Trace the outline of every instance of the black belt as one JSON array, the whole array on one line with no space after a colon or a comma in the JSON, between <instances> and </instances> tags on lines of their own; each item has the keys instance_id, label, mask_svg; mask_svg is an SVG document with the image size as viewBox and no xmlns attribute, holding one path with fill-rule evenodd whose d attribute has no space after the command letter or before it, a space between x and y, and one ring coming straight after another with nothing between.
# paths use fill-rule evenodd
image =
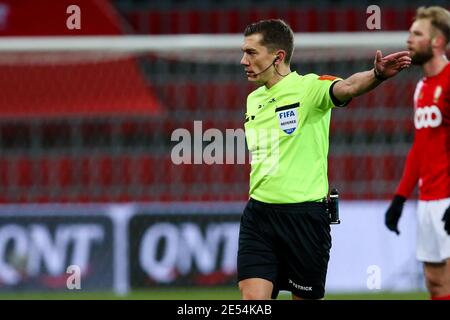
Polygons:
<instances>
[{"instance_id":1,"label":"black belt","mask_svg":"<svg viewBox=\"0 0 450 320\"><path fill-rule=\"evenodd\" d=\"M325 209L327 206L325 201L308 202L294 203L268 203L262 202L252 198L250 198L248 203L249 207L249 208L258 207L268 208L275 209L316 209L321 208Z\"/></svg>"}]
</instances>

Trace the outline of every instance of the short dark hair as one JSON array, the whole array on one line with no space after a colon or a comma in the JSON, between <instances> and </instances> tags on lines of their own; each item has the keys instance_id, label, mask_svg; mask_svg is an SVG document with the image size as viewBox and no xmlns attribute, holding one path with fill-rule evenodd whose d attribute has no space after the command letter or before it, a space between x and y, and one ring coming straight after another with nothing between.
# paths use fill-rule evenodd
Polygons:
<instances>
[{"instance_id":1,"label":"short dark hair","mask_svg":"<svg viewBox=\"0 0 450 320\"><path fill-rule=\"evenodd\" d=\"M253 34L261 34L262 36L261 44L269 49L270 53L278 49L282 49L286 52L285 63L290 64L293 52L294 46L294 35L292 30L283 20L279 19L270 19L268 20L262 20L251 24L247 26L244 32L244 36L249 36Z\"/></svg>"},{"instance_id":2,"label":"short dark hair","mask_svg":"<svg viewBox=\"0 0 450 320\"><path fill-rule=\"evenodd\" d=\"M414 19L415 21L421 19L429 19L432 25L435 29L440 30L443 34L446 40L446 44L448 44L450 40L450 14L447 10L442 7L436 6L424 7L424 6L417 9L416 15ZM434 36L434 34L431 35Z\"/></svg>"}]
</instances>

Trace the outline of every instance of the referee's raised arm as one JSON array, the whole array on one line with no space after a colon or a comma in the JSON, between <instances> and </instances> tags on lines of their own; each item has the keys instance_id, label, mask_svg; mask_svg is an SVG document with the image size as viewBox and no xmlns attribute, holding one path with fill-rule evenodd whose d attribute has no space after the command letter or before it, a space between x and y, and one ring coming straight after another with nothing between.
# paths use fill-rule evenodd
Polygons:
<instances>
[{"instance_id":1,"label":"referee's raised arm","mask_svg":"<svg viewBox=\"0 0 450 320\"><path fill-rule=\"evenodd\" d=\"M385 57L382 57L382 53L378 50L376 53L374 63L374 68L368 71L356 73L344 80L340 81L333 88L333 93L336 98L341 101L345 101L357 96L361 95L377 87L381 82L390 78L396 75L401 71L411 65L411 59L409 56L409 51L402 51L391 54Z\"/></svg>"}]
</instances>

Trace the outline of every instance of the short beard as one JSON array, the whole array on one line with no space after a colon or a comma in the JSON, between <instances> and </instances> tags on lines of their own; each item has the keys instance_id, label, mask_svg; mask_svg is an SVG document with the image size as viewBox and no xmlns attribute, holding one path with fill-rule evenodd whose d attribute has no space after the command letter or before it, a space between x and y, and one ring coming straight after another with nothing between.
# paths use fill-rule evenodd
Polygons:
<instances>
[{"instance_id":1,"label":"short beard","mask_svg":"<svg viewBox=\"0 0 450 320\"><path fill-rule=\"evenodd\" d=\"M429 46L427 51L421 52L417 52L410 58L412 59L411 63L415 65L422 65L429 61L433 56L433 52L431 46Z\"/></svg>"}]
</instances>

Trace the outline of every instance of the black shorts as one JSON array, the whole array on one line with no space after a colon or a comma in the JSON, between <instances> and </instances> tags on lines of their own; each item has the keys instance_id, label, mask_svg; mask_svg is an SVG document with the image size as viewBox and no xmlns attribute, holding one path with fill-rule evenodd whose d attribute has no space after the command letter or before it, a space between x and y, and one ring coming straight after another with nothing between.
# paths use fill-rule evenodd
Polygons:
<instances>
[{"instance_id":1,"label":"black shorts","mask_svg":"<svg viewBox=\"0 0 450 320\"><path fill-rule=\"evenodd\" d=\"M324 297L326 276L331 246L331 238L329 221L325 202L312 202L293 204L268 204L250 198L242 215L239 236L239 247L237 261L238 281L250 278L261 278L271 281L274 285L272 298L276 298L280 290L290 291L295 295L305 299L319 299Z\"/></svg>"}]
</instances>

